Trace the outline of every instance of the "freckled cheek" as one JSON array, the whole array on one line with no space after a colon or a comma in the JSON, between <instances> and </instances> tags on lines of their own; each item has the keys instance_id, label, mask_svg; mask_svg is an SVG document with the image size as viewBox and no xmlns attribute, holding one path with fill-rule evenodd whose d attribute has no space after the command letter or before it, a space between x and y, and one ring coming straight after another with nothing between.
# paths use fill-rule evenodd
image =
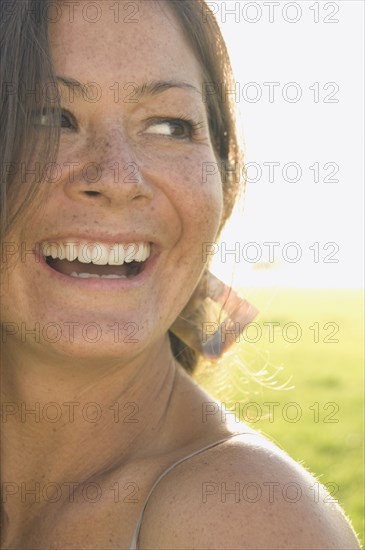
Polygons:
<instances>
[{"instance_id":1,"label":"freckled cheek","mask_svg":"<svg viewBox=\"0 0 365 550\"><path fill-rule=\"evenodd\" d=\"M205 156L203 159L193 160L188 158L176 163L174 167L169 166L170 195L184 222L185 230L189 230L197 236L197 231L199 231L199 237L206 238L214 238L219 226L223 211L223 189L222 182L219 172L206 177L204 172L207 161ZM213 166L213 159L210 161Z\"/></svg>"}]
</instances>

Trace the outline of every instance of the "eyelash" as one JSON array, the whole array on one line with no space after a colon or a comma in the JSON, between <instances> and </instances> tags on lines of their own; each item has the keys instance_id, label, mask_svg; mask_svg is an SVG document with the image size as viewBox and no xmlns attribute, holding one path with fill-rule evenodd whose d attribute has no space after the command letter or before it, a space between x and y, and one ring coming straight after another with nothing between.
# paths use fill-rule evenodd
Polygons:
<instances>
[{"instance_id":1,"label":"eyelash","mask_svg":"<svg viewBox=\"0 0 365 550\"><path fill-rule=\"evenodd\" d=\"M199 130L203 127L204 123L202 122L196 121L182 114L177 117L172 118L168 117L159 117L153 118L148 120L149 124L148 127L154 123L159 124L176 124L183 123L188 130L189 135L184 137L170 136L160 136L169 139L173 139L184 140L188 139L192 140L197 135Z\"/></svg>"},{"instance_id":2,"label":"eyelash","mask_svg":"<svg viewBox=\"0 0 365 550\"><path fill-rule=\"evenodd\" d=\"M61 116L65 113L71 118L72 122L76 127L76 129L78 129L78 125L74 116L68 110L62 109L61 110Z\"/></svg>"},{"instance_id":3,"label":"eyelash","mask_svg":"<svg viewBox=\"0 0 365 550\"><path fill-rule=\"evenodd\" d=\"M161 137L164 137L168 139L187 140L187 139L192 140L197 134L199 130L203 127L204 123L202 122L196 121L182 114L177 117L172 118L168 117L158 117L149 119L147 122L149 122L147 128L154 123L157 124L176 124L183 123L188 131L188 136L179 137L177 136L163 136L161 133ZM67 115L71 119L71 123L74 125L76 130L78 130L78 125L75 118L69 110L65 109L61 109L61 116ZM61 128L62 129L68 131L72 131L72 128ZM43 116L43 113L40 115Z\"/></svg>"},{"instance_id":4,"label":"eyelash","mask_svg":"<svg viewBox=\"0 0 365 550\"><path fill-rule=\"evenodd\" d=\"M41 122L42 117L46 115L44 111L36 111L33 115L36 120L35 124L38 126L45 126ZM74 117L71 112L65 109L60 109L62 117L66 113L70 118L76 130L78 129L78 125ZM71 128L62 128L65 130L71 130ZM51 111L52 115L54 115L55 111Z\"/></svg>"}]
</instances>

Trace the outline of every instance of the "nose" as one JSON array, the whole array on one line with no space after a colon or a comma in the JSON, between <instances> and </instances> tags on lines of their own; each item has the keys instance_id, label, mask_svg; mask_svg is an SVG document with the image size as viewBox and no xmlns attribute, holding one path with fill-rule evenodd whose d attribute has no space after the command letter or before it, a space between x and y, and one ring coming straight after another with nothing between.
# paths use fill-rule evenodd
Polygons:
<instances>
[{"instance_id":1,"label":"nose","mask_svg":"<svg viewBox=\"0 0 365 550\"><path fill-rule=\"evenodd\" d=\"M74 200L87 200L89 203L91 198L95 201L117 206L135 201L150 201L153 197L153 190L151 184L143 177L141 164L135 155L134 150L123 130L119 128L113 128L101 135L89 137L82 151L80 151L79 158L67 163L70 168L65 183L65 192L68 197Z\"/></svg>"}]
</instances>

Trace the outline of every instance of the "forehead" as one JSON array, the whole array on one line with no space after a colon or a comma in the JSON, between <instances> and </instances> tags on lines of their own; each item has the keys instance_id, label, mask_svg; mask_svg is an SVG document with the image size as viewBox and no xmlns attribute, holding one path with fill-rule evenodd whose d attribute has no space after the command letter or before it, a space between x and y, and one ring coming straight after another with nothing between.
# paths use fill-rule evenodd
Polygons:
<instances>
[{"instance_id":1,"label":"forehead","mask_svg":"<svg viewBox=\"0 0 365 550\"><path fill-rule=\"evenodd\" d=\"M61 16L56 23L49 23L49 34L52 60L57 74L68 75L86 81L96 81L100 84L110 85L110 81L128 82L158 79L180 79L197 84L201 84L202 72L193 50L182 30L179 22L166 1L159 2L155 0L115 1L106 0L94 3L82 0L75 5L73 15L65 2L59 2ZM98 5L100 9L93 8L90 4Z\"/></svg>"}]
</instances>

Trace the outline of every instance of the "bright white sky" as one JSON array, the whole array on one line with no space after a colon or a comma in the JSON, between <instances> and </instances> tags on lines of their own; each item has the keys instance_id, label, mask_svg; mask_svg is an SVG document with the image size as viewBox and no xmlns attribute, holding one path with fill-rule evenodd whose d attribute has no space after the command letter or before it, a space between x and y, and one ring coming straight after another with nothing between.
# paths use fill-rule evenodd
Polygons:
<instances>
[{"instance_id":1,"label":"bright white sky","mask_svg":"<svg viewBox=\"0 0 365 550\"><path fill-rule=\"evenodd\" d=\"M224 257L222 245L216 255L212 270L229 283L234 267L234 286L333 287L362 287L364 274L363 268L364 108L364 39L363 35L364 5L362 1L313 2L252 2L228 0L208 2L215 10L230 52L239 94L237 105L241 112L245 145L246 163L252 163L248 173L250 179L248 183L244 212L238 210L222 237L228 249L239 248L240 258L237 264L232 254ZM286 181L295 178L295 168L288 168L283 178L283 167L288 163L298 163L302 174L298 182ZM269 246L263 242L280 242L274 253L275 264L268 262ZM274 181L270 182L268 162L281 163L275 168ZM270 88L265 82L279 83L270 102ZM298 263L290 263L287 258L293 258L297 252L303 253ZM261 263L246 261L262 251ZM290 102L298 90L302 95L298 102ZM324 178L331 176L339 182L323 182ZM315 182L315 167L319 167L319 182ZM328 259L338 260L337 264L322 261L329 255ZM275 9L270 15L269 4L276 4ZM290 242L297 243L296 248L284 246ZM253 247L244 247L249 242L258 243ZM324 102L325 97L335 100L339 102ZM332 173L336 164L339 169L337 174ZM325 23L325 18L339 22ZM262 94L257 102L250 101ZM271 269L264 269L266 261ZM292 24L284 19L296 20ZM288 82L295 86L284 87ZM336 243L325 248L326 243Z\"/></svg>"}]
</instances>

